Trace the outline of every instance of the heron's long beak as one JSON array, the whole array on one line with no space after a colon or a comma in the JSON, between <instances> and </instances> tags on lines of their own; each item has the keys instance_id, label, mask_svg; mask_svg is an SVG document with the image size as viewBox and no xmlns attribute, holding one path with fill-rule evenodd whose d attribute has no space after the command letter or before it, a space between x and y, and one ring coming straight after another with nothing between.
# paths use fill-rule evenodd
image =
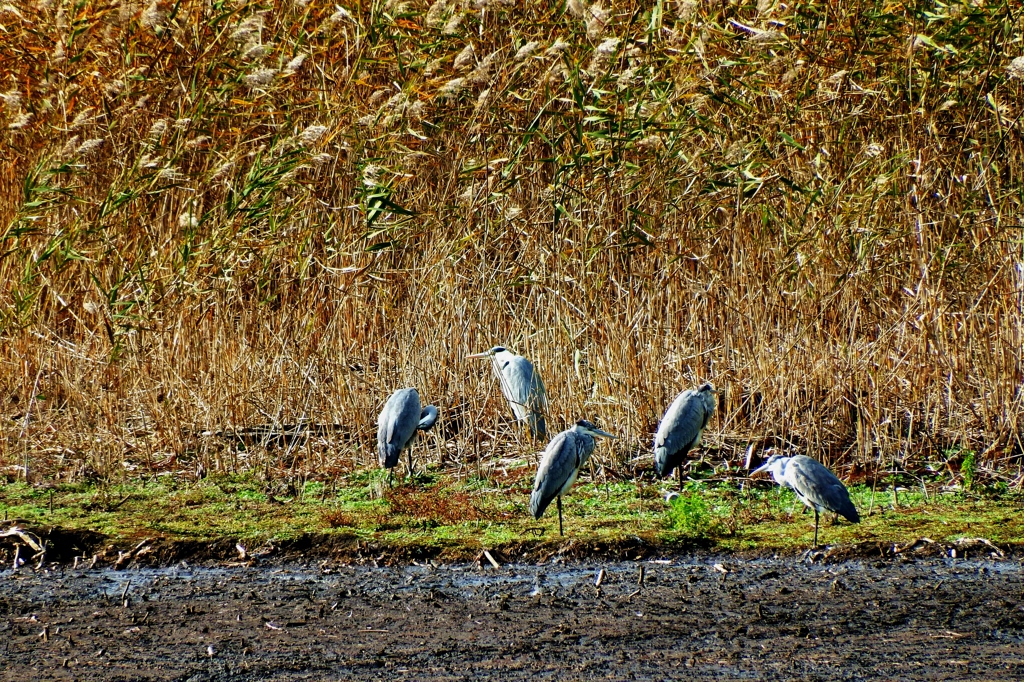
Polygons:
<instances>
[{"instance_id":1,"label":"heron's long beak","mask_svg":"<svg viewBox=\"0 0 1024 682\"><path fill-rule=\"evenodd\" d=\"M467 356L466 355L467 359L473 359L486 358L490 357L490 353L491 352L487 351L479 353L471 354Z\"/></svg>"},{"instance_id":2,"label":"heron's long beak","mask_svg":"<svg viewBox=\"0 0 1024 682\"><path fill-rule=\"evenodd\" d=\"M592 435L612 439L617 439L617 436L596 428L591 430Z\"/></svg>"},{"instance_id":3,"label":"heron's long beak","mask_svg":"<svg viewBox=\"0 0 1024 682\"><path fill-rule=\"evenodd\" d=\"M755 470L751 471L750 474L751 476L758 473L764 472L768 470L768 463L765 463L760 467Z\"/></svg>"}]
</instances>

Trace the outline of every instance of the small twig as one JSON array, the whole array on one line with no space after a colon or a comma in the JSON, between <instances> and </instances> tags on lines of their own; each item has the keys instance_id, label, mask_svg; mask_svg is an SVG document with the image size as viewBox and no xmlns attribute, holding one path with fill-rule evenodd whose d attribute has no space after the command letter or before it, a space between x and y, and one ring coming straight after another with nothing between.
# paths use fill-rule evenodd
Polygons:
<instances>
[{"instance_id":1,"label":"small twig","mask_svg":"<svg viewBox=\"0 0 1024 682\"><path fill-rule=\"evenodd\" d=\"M604 579L606 573L604 568L601 568L596 578L595 583L595 587L600 588Z\"/></svg>"},{"instance_id":2,"label":"small twig","mask_svg":"<svg viewBox=\"0 0 1024 682\"><path fill-rule=\"evenodd\" d=\"M501 568L500 564L495 560L488 550L483 550L483 554L494 568L497 569Z\"/></svg>"},{"instance_id":3,"label":"small twig","mask_svg":"<svg viewBox=\"0 0 1024 682\"><path fill-rule=\"evenodd\" d=\"M645 568L643 564L640 564L639 568L638 585L642 587L644 585L645 573Z\"/></svg>"}]
</instances>

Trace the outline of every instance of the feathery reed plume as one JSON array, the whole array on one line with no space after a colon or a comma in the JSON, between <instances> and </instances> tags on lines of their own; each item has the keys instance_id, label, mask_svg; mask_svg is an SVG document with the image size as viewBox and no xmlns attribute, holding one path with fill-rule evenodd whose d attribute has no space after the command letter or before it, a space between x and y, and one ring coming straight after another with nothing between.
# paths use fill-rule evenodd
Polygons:
<instances>
[{"instance_id":1,"label":"feathery reed plume","mask_svg":"<svg viewBox=\"0 0 1024 682\"><path fill-rule=\"evenodd\" d=\"M329 19L330 24L338 24L346 21L353 24L357 24L358 23L347 9L336 5L336 10Z\"/></svg>"},{"instance_id":2,"label":"feathery reed plume","mask_svg":"<svg viewBox=\"0 0 1024 682\"><path fill-rule=\"evenodd\" d=\"M80 143L80 138L77 134L69 138L61 150L60 155L61 159L66 159L77 153Z\"/></svg>"},{"instance_id":3,"label":"feathery reed plume","mask_svg":"<svg viewBox=\"0 0 1024 682\"><path fill-rule=\"evenodd\" d=\"M163 24L166 18L166 12L160 5L159 0L152 0L143 12L140 19L140 24L143 28L147 28L157 35L162 35L164 28Z\"/></svg>"},{"instance_id":4,"label":"feathery reed plume","mask_svg":"<svg viewBox=\"0 0 1024 682\"><path fill-rule=\"evenodd\" d=\"M458 32L463 20L464 20L465 14L461 12L456 12L447 20L442 29L442 34L448 36L454 35Z\"/></svg>"},{"instance_id":5,"label":"feathery reed plume","mask_svg":"<svg viewBox=\"0 0 1024 682\"><path fill-rule=\"evenodd\" d=\"M548 57L558 56L570 48L570 44L561 38L558 38L545 50L544 55Z\"/></svg>"},{"instance_id":6,"label":"feathery reed plume","mask_svg":"<svg viewBox=\"0 0 1024 682\"><path fill-rule=\"evenodd\" d=\"M248 74L244 77L244 82L251 87L255 88L269 85L279 73L277 69L269 68L260 68Z\"/></svg>"},{"instance_id":7,"label":"feathery reed plume","mask_svg":"<svg viewBox=\"0 0 1024 682\"><path fill-rule=\"evenodd\" d=\"M300 143L305 146L309 146L317 142L328 129L326 126L314 124L309 126L301 132L298 138Z\"/></svg>"},{"instance_id":8,"label":"feathery reed plume","mask_svg":"<svg viewBox=\"0 0 1024 682\"><path fill-rule=\"evenodd\" d=\"M300 71L307 57L307 55L303 53L299 53L288 62L283 70L289 74L295 74Z\"/></svg>"},{"instance_id":9,"label":"feathery reed plume","mask_svg":"<svg viewBox=\"0 0 1024 682\"><path fill-rule=\"evenodd\" d=\"M531 41L526 43L521 47L519 48L514 56L514 61L523 61L529 58L535 54L541 46L540 41Z\"/></svg>"},{"instance_id":10,"label":"feathery reed plume","mask_svg":"<svg viewBox=\"0 0 1024 682\"><path fill-rule=\"evenodd\" d=\"M151 125L148 134L148 139L152 142L158 144L169 129L169 122L165 119L159 119Z\"/></svg>"},{"instance_id":11,"label":"feathery reed plume","mask_svg":"<svg viewBox=\"0 0 1024 682\"><path fill-rule=\"evenodd\" d=\"M436 0L429 8L425 16L424 22L427 27L435 29L444 24L449 11L449 4L448 0Z\"/></svg>"},{"instance_id":12,"label":"feathery reed plume","mask_svg":"<svg viewBox=\"0 0 1024 682\"><path fill-rule=\"evenodd\" d=\"M26 127L29 123L32 117L32 112L21 112L7 125L8 129L16 130Z\"/></svg>"},{"instance_id":13,"label":"feathery reed plume","mask_svg":"<svg viewBox=\"0 0 1024 682\"><path fill-rule=\"evenodd\" d=\"M475 55L474 48L472 43L468 43L464 49L457 55L453 63L454 70L462 70L471 67L475 62Z\"/></svg>"},{"instance_id":14,"label":"feathery reed plume","mask_svg":"<svg viewBox=\"0 0 1024 682\"><path fill-rule=\"evenodd\" d=\"M0 95L0 99L2 99L6 108L12 111L19 111L21 107L22 98L20 93L17 89L13 89Z\"/></svg>"},{"instance_id":15,"label":"feathery reed plume","mask_svg":"<svg viewBox=\"0 0 1024 682\"><path fill-rule=\"evenodd\" d=\"M443 99L452 100L456 99L466 87L467 79L460 77L449 80L438 89L438 96Z\"/></svg>"},{"instance_id":16,"label":"feathery reed plume","mask_svg":"<svg viewBox=\"0 0 1024 682\"><path fill-rule=\"evenodd\" d=\"M1012 78L1024 79L1024 55L1013 59L1007 67L1007 75Z\"/></svg>"},{"instance_id":17,"label":"feathery reed plume","mask_svg":"<svg viewBox=\"0 0 1024 682\"><path fill-rule=\"evenodd\" d=\"M592 40L597 40L603 37L609 25L609 12L598 2L587 8L584 14L587 35Z\"/></svg>"},{"instance_id":18,"label":"feathery reed plume","mask_svg":"<svg viewBox=\"0 0 1024 682\"><path fill-rule=\"evenodd\" d=\"M93 138L85 141L77 148L77 154L81 156L86 156L96 151L104 144L104 138Z\"/></svg>"}]
</instances>

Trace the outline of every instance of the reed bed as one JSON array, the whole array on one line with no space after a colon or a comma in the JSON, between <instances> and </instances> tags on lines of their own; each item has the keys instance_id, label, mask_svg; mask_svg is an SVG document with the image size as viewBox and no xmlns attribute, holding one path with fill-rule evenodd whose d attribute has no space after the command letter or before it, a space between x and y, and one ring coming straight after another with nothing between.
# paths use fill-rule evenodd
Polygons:
<instances>
[{"instance_id":1,"label":"reed bed","mask_svg":"<svg viewBox=\"0 0 1024 682\"><path fill-rule=\"evenodd\" d=\"M343 6L319 0L38 1L2 5L0 136L0 398L5 408L0 463L8 479L52 480L253 471L272 479L326 478L374 464L375 416L392 389L411 384L441 409L440 427L424 451L452 472L477 475L537 449L511 426L490 367L464 356L500 343L531 357L548 383L554 430L585 416L622 437L602 459L607 471L628 477L649 470L650 438L666 405L680 389L711 379L723 392L705 438L708 459L734 467L767 444L796 446L851 475L958 467L964 452L975 453L980 477L1020 487L1024 257L1022 251L1024 52L1022 11L1010 0L930 2L668 2L369 1ZM244 447L203 432L307 422L338 427L308 440Z\"/></svg>"}]
</instances>

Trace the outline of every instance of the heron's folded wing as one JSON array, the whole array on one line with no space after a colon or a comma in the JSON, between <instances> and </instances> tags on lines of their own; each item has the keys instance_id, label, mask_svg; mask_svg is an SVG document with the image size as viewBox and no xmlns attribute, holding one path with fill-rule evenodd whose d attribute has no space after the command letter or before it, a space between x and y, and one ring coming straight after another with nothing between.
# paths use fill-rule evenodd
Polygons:
<instances>
[{"instance_id":1,"label":"heron's folded wing","mask_svg":"<svg viewBox=\"0 0 1024 682\"><path fill-rule=\"evenodd\" d=\"M805 456L793 457L787 466L785 478L792 488L805 498L814 504L825 509L848 516L851 512L856 515L847 489L837 477L823 465L815 460Z\"/></svg>"},{"instance_id":2,"label":"heron's folded wing","mask_svg":"<svg viewBox=\"0 0 1024 682\"><path fill-rule=\"evenodd\" d=\"M534 369L531 363L521 356L516 356L506 362L499 368L503 392L510 404L517 419L524 419L532 409L534 399Z\"/></svg>"},{"instance_id":3,"label":"heron's folded wing","mask_svg":"<svg viewBox=\"0 0 1024 682\"><path fill-rule=\"evenodd\" d=\"M532 376L534 384L534 390L537 398L533 409L538 412L547 412L549 407L548 396L546 391L546 387L539 372L534 368Z\"/></svg>"},{"instance_id":4,"label":"heron's folded wing","mask_svg":"<svg viewBox=\"0 0 1024 682\"><path fill-rule=\"evenodd\" d=\"M655 449L664 447L667 453L672 454L690 446L695 440L706 422L705 408L702 401L695 391L690 390L684 392L672 403L660 422L655 441Z\"/></svg>"},{"instance_id":5,"label":"heron's folded wing","mask_svg":"<svg viewBox=\"0 0 1024 682\"><path fill-rule=\"evenodd\" d=\"M564 431L555 436L549 443L541 459L536 476L533 490L530 501L530 511L537 519L559 493L574 471L578 456L575 433L571 431Z\"/></svg>"}]
</instances>

